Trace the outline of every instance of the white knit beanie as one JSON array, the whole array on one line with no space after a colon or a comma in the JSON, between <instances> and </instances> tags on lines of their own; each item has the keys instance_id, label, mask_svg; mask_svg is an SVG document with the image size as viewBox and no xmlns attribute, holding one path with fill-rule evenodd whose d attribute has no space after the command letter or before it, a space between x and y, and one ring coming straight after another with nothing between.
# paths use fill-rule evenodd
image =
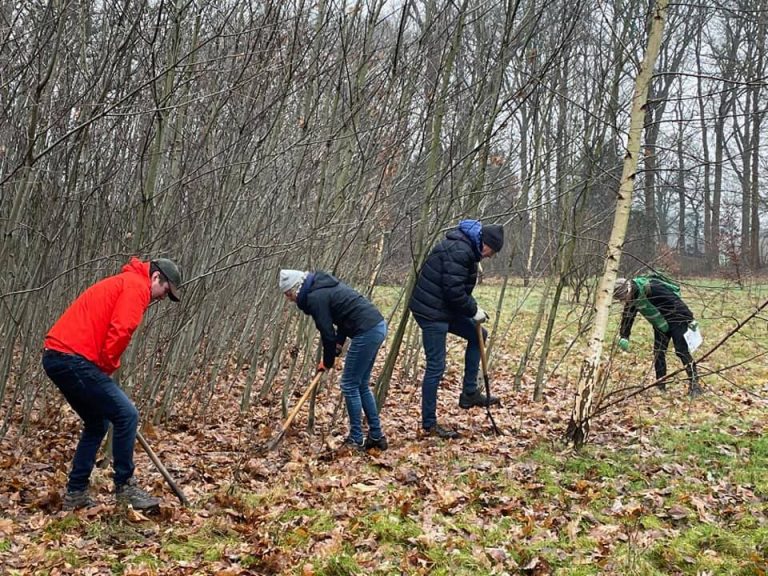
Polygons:
<instances>
[{"instance_id":1,"label":"white knit beanie","mask_svg":"<svg viewBox=\"0 0 768 576\"><path fill-rule=\"evenodd\" d=\"M303 282L307 275L307 272L296 270L280 270L279 277L279 288L284 293L290 291Z\"/></svg>"}]
</instances>

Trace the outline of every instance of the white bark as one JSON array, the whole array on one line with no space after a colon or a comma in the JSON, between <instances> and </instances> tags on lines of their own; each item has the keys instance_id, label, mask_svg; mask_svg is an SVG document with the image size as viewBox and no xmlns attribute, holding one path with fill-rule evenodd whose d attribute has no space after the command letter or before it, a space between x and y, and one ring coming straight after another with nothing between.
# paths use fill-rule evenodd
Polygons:
<instances>
[{"instance_id":1,"label":"white bark","mask_svg":"<svg viewBox=\"0 0 768 576\"><path fill-rule=\"evenodd\" d=\"M635 83L626 153L616 206L615 216L606 256L604 271L595 299L595 317L587 354L583 361L571 418L566 433L566 438L578 447L587 440L590 428L590 417L595 385L597 381L613 292L613 287L617 274L628 223L641 143L649 85L660 48L667 16L668 0L658 0L654 8L646 52Z\"/></svg>"}]
</instances>

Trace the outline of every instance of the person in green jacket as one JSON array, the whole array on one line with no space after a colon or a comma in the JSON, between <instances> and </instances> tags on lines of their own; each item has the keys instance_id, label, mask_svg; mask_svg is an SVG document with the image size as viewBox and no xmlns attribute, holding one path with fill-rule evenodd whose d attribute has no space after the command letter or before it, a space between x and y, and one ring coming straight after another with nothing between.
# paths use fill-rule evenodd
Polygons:
<instances>
[{"instance_id":1,"label":"person in green jacket","mask_svg":"<svg viewBox=\"0 0 768 576\"><path fill-rule=\"evenodd\" d=\"M662 390L666 389L665 377L667 373L666 354L670 340L672 340L676 354L683 364L689 381L688 393L692 398L701 395L702 391L698 379L696 364L689 349L685 334L692 325L694 329L696 325L692 312L679 295L674 285L659 278L640 276L630 280L622 278L616 280L614 288L614 298L624 303L618 346L625 351L629 351L629 340L633 323L639 311L654 328L654 364L657 386Z\"/></svg>"}]
</instances>

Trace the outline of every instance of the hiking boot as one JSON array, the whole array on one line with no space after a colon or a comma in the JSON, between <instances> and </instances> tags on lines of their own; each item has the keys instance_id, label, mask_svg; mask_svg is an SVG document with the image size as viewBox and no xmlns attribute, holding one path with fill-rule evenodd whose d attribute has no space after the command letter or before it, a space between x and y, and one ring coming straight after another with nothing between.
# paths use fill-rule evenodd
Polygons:
<instances>
[{"instance_id":1,"label":"hiking boot","mask_svg":"<svg viewBox=\"0 0 768 576\"><path fill-rule=\"evenodd\" d=\"M424 434L427 436L436 436L443 439L456 439L460 437L460 433L454 430L440 426L439 424L434 425L434 426L424 429Z\"/></svg>"},{"instance_id":2,"label":"hiking boot","mask_svg":"<svg viewBox=\"0 0 768 576\"><path fill-rule=\"evenodd\" d=\"M352 438L351 437L347 437L340 448L348 450L352 452L364 452L366 448L365 447L364 442L359 442L359 443Z\"/></svg>"},{"instance_id":3,"label":"hiking boot","mask_svg":"<svg viewBox=\"0 0 768 576\"><path fill-rule=\"evenodd\" d=\"M496 405L500 403L499 398L494 396L486 397L486 395L477 390L472 394L466 394L463 392L460 394L459 403L460 408L467 409L478 406L479 407L483 407L491 405Z\"/></svg>"},{"instance_id":4,"label":"hiking boot","mask_svg":"<svg viewBox=\"0 0 768 576\"><path fill-rule=\"evenodd\" d=\"M365 450L367 450L375 448L381 451L385 451L388 447L388 443L386 437L382 435L379 439L374 439L369 436L366 437L363 445Z\"/></svg>"},{"instance_id":5,"label":"hiking boot","mask_svg":"<svg viewBox=\"0 0 768 576\"><path fill-rule=\"evenodd\" d=\"M98 503L90 497L87 489L79 491L68 491L64 496L62 503L62 509L66 511L71 511L94 506Z\"/></svg>"},{"instance_id":6,"label":"hiking boot","mask_svg":"<svg viewBox=\"0 0 768 576\"><path fill-rule=\"evenodd\" d=\"M688 392L688 396L693 399L700 396L703 394L703 390L697 382L693 382L689 384Z\"/></svg>"},{"instance_id":7,"label":"hiking boot","mask_svg":"<svg viewBox=\"0 0 768 576\"><path fill-rule=\"evenodd\" d=\"M158 507L161 500L155 497L137 486L136 478L131 478L124 484L117 486L115 492L118 504L126 505L130 505L137 510L144 510Z\"/></svg>"}]
</instances>

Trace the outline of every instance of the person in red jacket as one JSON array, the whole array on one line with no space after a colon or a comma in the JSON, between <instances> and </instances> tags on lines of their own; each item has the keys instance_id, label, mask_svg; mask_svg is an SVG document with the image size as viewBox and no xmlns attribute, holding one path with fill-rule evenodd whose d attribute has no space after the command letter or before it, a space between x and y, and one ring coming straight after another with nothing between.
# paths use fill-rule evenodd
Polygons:
<instances>
[{"instance_id":1,"label":"person in red jacket","mask_svg":"<svg viewBox=\"0 0 768 576\"><path fill-rule=\"evenodd\" d=\"M177 265L170 260L161 258L147 262L132 258L119 274L101 280L84 291L67 309L52 327L45 338L42 363L45 371L83 422L83 430L75 453L62 508L69 510L95 505L88 492L89 480L99 448L111 423L113 427L113 476L117 501L141 509L155 508L160 501L137 486L134 476L133 456L139 417L137 409L125 393L110 376L120 367L120 359L151 301L158 301L167 297L178 303L181 276Z\"/></svg>"}]
</instances>

